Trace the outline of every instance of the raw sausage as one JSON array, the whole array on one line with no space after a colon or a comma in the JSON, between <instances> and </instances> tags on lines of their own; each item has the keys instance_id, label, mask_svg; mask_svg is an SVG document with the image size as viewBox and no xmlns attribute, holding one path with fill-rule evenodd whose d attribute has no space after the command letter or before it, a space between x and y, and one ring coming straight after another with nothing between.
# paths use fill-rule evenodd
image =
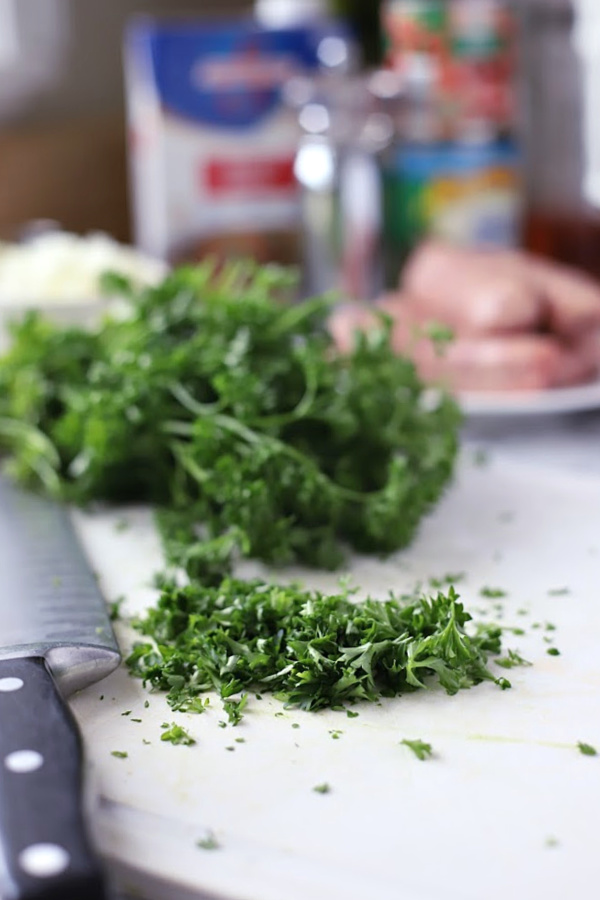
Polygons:
<instances>
[{"instance_id":1,"label":"raw sausage","mask_svg":"<svg viewBox=\"0 0 600 900\"><path fill-rule=\"evenodd\" d=\"M469 250L432 240L421 245L408 261L403 272L400 288L408 294L419 318L431 318L447 324L461 334L505 334L536 330L542 325L547 309L544 292L533 280L525 278L512 257L493 252Z\"/></svg>"}]
</instances>

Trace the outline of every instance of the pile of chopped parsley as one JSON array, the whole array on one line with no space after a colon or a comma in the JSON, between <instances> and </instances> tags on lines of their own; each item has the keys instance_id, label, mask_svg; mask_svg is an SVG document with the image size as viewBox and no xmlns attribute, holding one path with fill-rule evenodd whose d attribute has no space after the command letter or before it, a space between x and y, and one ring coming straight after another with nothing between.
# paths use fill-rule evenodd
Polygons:
<instances>
[{"instance_id":1,"label":"pile of chopped parsley","mask_svg":"<svg viewBox=\"0 0 600 900\"><path fill-rule=\"evenodd\" d=\"M438 682L450 695L488 679L508 688L507 679L497 678L487 669L487 655L500 653L501 628L480 625L469 633L465 627L470 619L453 588L429 598L422 595L394 596L383 602L371 599L356 603L346 592L331 596L298 588L228 577L216 588L194 583L184 586L165 584L158 603L137 625L153 641L137 643L127 661L132 671L154 687L166 691L172 708L182 711L202 710L201 693L214 689L223 699L241 693L240 706L245 704L249 690L272 692L287 705L309 710L328 708L340 709L358 701L378 701Z\"/></svg>"},{"instance_id":2,"label":"pile of chopped parsley","mask_svg":"<svg viewBox=\"0 0 600 900\"><path fill-rule=\"evenodd\" d=\"M410 544L422 518L438 501L454 472L460 415L451 397L425 389L410 362L392 351L389 322L358 338L348 356L336 355L327 327L330 303L325 297L292 303L290 273L277 267L235 262L219 269L208 263L175 271L158 287L135 292L120 277L110 276L106 286L122 292L129 309L93 330L56 327L34 313L14 328L12 348L0 361L0 451L13 478L73 504L143 502L156 507L168 564L186 572L189 583L182 587L164 577L159 604L137 625L151 641L136 645L129 662L132 670L156 688L167 690L174 709L202 710L201 692L216 689L229 702L228 717L239 719L247 690L269 690L290 704L312 710L400 694L435 680L450 693L493 677L487 668L487 654L500 651L500 632L493 627L465 630L469 618L452 589L431 598L411 596L356 603L345 593L330 596L263 581L243 581L230 575L239 557L254 557L273 565L296 563L332 569L342 563L346 549L386 555Z\"/></svg>"}]
</instances>

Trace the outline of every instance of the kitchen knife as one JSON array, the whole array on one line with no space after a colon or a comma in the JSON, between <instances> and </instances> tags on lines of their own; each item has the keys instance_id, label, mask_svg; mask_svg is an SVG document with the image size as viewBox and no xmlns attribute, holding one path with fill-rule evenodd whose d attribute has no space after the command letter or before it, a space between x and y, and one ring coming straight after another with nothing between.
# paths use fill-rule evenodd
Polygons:
<instances>
[{"instance_id":1,"label":"kitchen knife","mask_svg":"<svg viewBox=\"0 0 600 900\"><path fill-rule=\"evenodd\" d=\"M0 890L2 900L99 900L104 897L104 882L100 865L88 841L82 810L82 755L78 729L63 697L105 677L118 665L120 657L103 598L74 533L68 511L60 505L18 489L0 477L0 844L4 882Z\"/></svg>"}]
</instances>

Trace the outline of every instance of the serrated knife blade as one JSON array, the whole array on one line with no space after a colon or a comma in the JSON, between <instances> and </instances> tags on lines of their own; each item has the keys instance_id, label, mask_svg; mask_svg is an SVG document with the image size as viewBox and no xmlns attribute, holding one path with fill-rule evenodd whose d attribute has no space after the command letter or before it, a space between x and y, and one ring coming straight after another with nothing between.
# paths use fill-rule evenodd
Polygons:
<instances>
[{"instance_id":1,"label":"serrated knife blade","mask_svg":"<svg viewBox=\"0 0 600 900\"><path fill-rule=\"evenodd\" d=\"M1 897L18 899L100 900L105 894L103 875L86 836L81 799L81 748L78 730L63 697L105 677L118 666L120 657L105 604L94 575L75 536L68 511L58 504L15 487L8 480L0 477L0 834L5 871Z\"/></svg>"}]
</instances>

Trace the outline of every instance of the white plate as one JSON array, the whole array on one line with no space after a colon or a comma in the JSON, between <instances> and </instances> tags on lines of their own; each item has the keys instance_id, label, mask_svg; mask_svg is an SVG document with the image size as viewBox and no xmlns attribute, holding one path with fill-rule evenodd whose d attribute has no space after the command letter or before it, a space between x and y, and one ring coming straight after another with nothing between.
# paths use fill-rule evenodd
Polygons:
<instances>
[{"instance_id":1,"label":"white plate","mask_svg":"<svg viewBox=\"0 0 600 900\"><path fill-rule=\"evenodd\" d=\"M463 392L459 394L458 399L463 412L468 415L503 416L522 415L559 414L592 410L600 407L600 378L592 382L574 387L522 392Z\"/></svg>"}]
</instances>

